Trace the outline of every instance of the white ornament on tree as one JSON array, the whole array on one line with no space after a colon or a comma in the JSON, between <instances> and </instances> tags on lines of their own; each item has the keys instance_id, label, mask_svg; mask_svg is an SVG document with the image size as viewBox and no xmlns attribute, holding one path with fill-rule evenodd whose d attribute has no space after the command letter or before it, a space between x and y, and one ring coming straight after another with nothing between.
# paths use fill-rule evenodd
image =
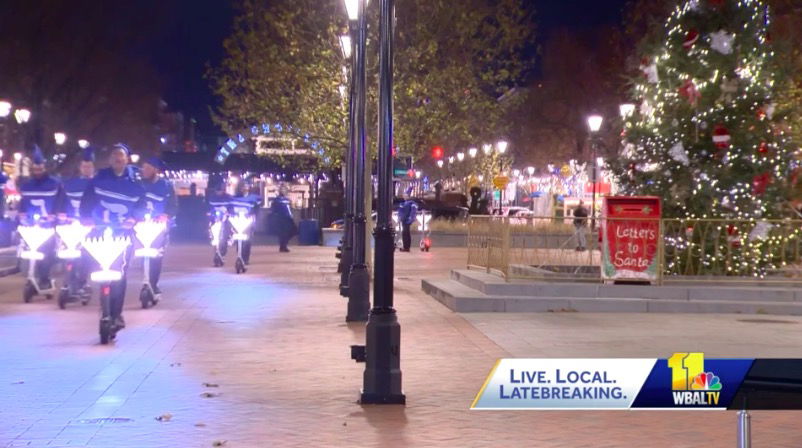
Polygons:
<instances>
[{"instance_id":1,"label":"white ornament on tree","mask_svg":"<svg viewBox=\"0 0 802 448\"><path fill-rule=\"evenodd\" d=\"M655 84L659 82L659 76L656 64L652 63L648 65L641 65L640 67L649 83Z\"/></svg>"},{"instance_id":2,"label":"white ornament on tree","mask_svg":"<svg viewBox=\"0 0 802 448\"><path fill-rule=\"evenodd\" d=\"M682 143L678 142L670 149L669 154L673 160L678 162L685 166L688 166L690 162L686 151Z\"/></svg>"},{"instance_id":3,"label":"white ornament on tree","mask_svg":"<svg viewBox=\"0 0 802 448\"><path fill-rule=\"evenodd\" d=\"M723 30L710 34L711 42L711 48L722 54L727 55L732 54L733 50L733 43L735 38L735 34L730 34Z\"/></svg>"},{"instance_id":4,"label":"white ornament on tree","mask_svg":"<svg viewBox=\"0 0 802 448\"><path fill-rule=\"evenodd\" d=\"M651 117L653 116L655 109L648 101L644 101L641 105L640 107L640 111L641 115L652 118Z\"/></svg>"},{"instance_id":5,"label":"white ornament on tree","mask_svg":"<svg viewBox=\"0 0 802 448\"><path fill-rule=\"evenodd\" d=\"M749 241L761 240L765 240L768 236L769 233L774 226L766 221L758 221L749 235Z\"/></svg>"},{"instance_id":6,"label":"white ornament on tree","mask_svg":"<svg viewBox=\"0 0 802 448\"><path fill-rule=\"evenodd\" d=\"M771 120L773 116L776 111L776 103L772 103L767 106L765 111L766 115L767 118Z\"/></svg>"}]
</instances>

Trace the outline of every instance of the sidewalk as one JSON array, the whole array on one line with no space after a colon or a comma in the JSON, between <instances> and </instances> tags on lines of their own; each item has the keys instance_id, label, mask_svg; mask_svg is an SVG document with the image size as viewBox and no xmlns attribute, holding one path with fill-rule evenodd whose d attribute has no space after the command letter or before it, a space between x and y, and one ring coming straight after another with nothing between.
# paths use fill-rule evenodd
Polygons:
<instances>
[{"instance_id":1,"label":"sidewalk","mask_svg":"<svg viewBox=\"0 0 802 448\"><path fill-rule=\"evenodd\" d=\"M335 257L332 248L298 247L285 257L270 247L257 247L249 273L236 277L229 257L224 269L209 268L210 254L207 246L173 246L162 286L166 299L154 309L137 309L138 272L129 283L127 326L114 346L97 346L97 305L75 306L60 312L52 302L20 303L20 276L0 278L0 340L9 341L0 358L0 446L57 447L80 446L99 447L263 447L402 446L665 447L732 447L735 441L735 414L724 412L480 412L467 409L497 357L511 356L665 356L674 351L702 349L710 355L799 356L798 342L802 337L802 319L790 318L782 325L738 323L739 316L626 316L579 314L458 316L420 292L420 277L445 276L450 268L464 264L464 251L451 249L397 254L396 301L402 332L402 367L408 406L361 406L357 403L364 366L349 360L349 345L364 343L364 326L344 323L346 301L336 293ZM763 412L753 414L754 446L786 447L802 445L799 412Z\"/></svg>"}]
</instances>

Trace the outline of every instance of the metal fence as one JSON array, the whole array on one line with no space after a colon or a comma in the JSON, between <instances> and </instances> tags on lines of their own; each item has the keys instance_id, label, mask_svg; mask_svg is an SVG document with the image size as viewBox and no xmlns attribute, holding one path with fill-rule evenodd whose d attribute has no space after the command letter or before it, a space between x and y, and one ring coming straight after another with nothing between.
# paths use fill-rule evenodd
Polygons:
<instances>
[{"instance_id":1,"label":"metal fence","mask_svg":"<svg viewBox=\"0 0 802 448\"><path fill-rule=\"evenodd\" d=\"M571 218L537 217L501 217L475 216L468 219L468 267L498 274L507 279L521 278L599 282L603 279L602 270L616 263L615 248L623 244L633 244L655 261L650 271L654 282L736 282L741 281L802 282L802 220L738 220L706 219L690 220L668 219L598 218L595 223L587 221L585 248L578 247L580 238ZM606 248L601 244L600 229L617 221L637 222L634 228L640 228L642 235L630 233L622 237L614 232L608 232ZM657 238L651 237L649 232L657 232ZM603 263L606 249L608 264Z\"/></svg>"}]
</instances>

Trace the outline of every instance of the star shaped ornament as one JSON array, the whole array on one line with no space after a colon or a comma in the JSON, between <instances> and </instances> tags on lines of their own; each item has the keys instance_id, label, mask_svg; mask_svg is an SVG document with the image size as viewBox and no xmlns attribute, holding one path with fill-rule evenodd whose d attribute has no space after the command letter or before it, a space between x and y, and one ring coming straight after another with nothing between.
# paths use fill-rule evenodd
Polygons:
<instances>
[{"instance_id":1,"label":"star shaped ornament","mask_svg":"<svg viewBox=\"0 0 802 448\"><path fill-rule=\"evenodd\" d=\"M710 35L711 41L711 48L716 51L722 54L727 55L732 54L733 50L733 46L735 35L728 33L724 30L721 30Z\"/></svg>"}]
</instances>

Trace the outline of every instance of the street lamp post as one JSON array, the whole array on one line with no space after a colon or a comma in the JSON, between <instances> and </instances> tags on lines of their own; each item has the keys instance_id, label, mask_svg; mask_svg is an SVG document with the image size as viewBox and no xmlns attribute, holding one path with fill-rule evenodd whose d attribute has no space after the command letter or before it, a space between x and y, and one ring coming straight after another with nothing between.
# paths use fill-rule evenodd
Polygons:
<instances>
[{"instance_id":1,"label":"street lamp post","mask_svg":"<svg viewBox=\"0 0 802 448\"><path fill-rule=\"evenodd\" d=\"M353 165L354 195L352 199L354 214L352 242L353 250L353 263L350 268L350 274L348 280L348 291L349 297L346 321L367 321L370 308L370 276L367 265L366 254L366 231L367 219L365 211L366 151L366 46L367 33L366 0L356 0L356 16L352 15L354 0L346 0L346 6L351 5L349 9L349 18L353 21L356 17L356 44L354 51L355 69L352 75L355 91L355 102L354 106L356 147L354 164Z\"/></svg>"},{"instance_id":2,"label":"street lamp post","mask_svg":"<svg viewBox=\"0 0 802 448\"><path fill-rule=\"evenodd\" d=\"M593 115L588 118L588 124L591 134L592 160L591 162L593 171L592 172L592 199L591 222L591 231L596 228L596 208L597 186L597 179L598 161L597 159L598 133L601 128L603 121L603 117L600 115Z\"/></svg>"},{"instance_id":3,"label":"street lamp post","mask_svg":"<svg viewBox=\"0 0 802 448\"><path fill-rule=\"evenodd\" d=\"M379 125L377 226L375 232L375 263L374 304L370 314L366 330L366 367L363 378L363 386L360 401L365 404L405 404L405 396L402 390L402 375L400 367L400 327L393 301L394 245L395 232L392 222L393 179L392 172L393 108L393 46L394 0L380 0L380 63L379 86Z\"/></svg>"},{"instance_id":4,"label":"street lamp post","mask_svg":"<svg viewBox=\"0 0 802 448\"><path fill-rule=\"evenodd\" d=\"M339 289L342 296L350 297L348 288L351 269L353 262L353 230L355 185L354 178L354 166L356 155L355 116L355 74L356 70L355 58L352 58L354 41L353 36L355 29L355 17L352 17L352 8L349 8L349 35L340 37L340 42L344 57L351 61L351 79L349 83L349 104L348 109L349 119L348 141L349 141L345 173L345 207L343 243L339 269L341 276ZM346 6L350 6L347 1ZM358 14L357 10L354 14Z\"/></svg>"}]
</instances>

